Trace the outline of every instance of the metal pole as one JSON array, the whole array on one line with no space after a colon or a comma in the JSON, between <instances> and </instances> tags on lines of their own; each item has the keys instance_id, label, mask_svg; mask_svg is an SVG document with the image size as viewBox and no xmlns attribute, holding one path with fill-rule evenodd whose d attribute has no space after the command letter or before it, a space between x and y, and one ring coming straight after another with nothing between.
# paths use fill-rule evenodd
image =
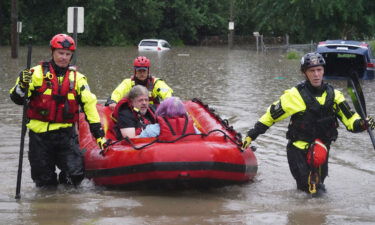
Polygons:
<instances>
[{"instance_id":1,"label":"metal pole","mask_svg":"<svg viewBox=\"0 0 375 225\"><path fill-rule=\"evenodd\" d=\"M76 7L74 8L73 25L73 38L75 42L76 46L76 49L73 55L72 65L76 65L77 57L77 28L78 12L78 8Z\"/></svg>"},{"instance_id":2,"label":"metal pole","mask_svg":"<svg viewBox=\"0 0 375 225\"><path fill-rule=\"evenodd\" d=\"M23 157L25 137L27 129L26 125L27 123L27 115L26 115L28 104L28 86L25 91L25 94L23 98L23 110L22 119L21 136L20 143L19 160L17 178L15 199L20 199L21 182L22 176ZM30 35L29 39L28 48L27 59L27 63L26 68L30 70L31 64L32 44L32 38Z\"/></svg>"}]
</instances>

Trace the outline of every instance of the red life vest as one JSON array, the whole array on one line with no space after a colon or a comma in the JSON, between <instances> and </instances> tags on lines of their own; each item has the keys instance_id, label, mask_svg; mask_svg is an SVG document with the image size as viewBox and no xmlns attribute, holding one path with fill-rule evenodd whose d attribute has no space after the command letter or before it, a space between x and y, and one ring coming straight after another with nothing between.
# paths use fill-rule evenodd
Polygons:
<instances>
[{"instance_id":1,"label":"red life vest","mask_svg":"<svg viewBox=\"0 0 375 225\"><path fill-rule=\"evenodd\" d=\"M169 139L174 136L179 136L191 133L195 134L195 128L194 130L193 120L189 119L187 115L184 116L178 117L158 117L158 122L160 126L160 132L159 139L161 140L165 139L163 140Z\"/></svg>"},{"instance_id":2,"label":"red life vest","mask_svg":"<svg viewBox=\"0 0 375 225\"><path fill-rule=\"evenodd\" d=\"M136 118L140 121L141 125L141 127L137 127L135 128L136 132L136 135L139 135L146 126L146 125L151 124L152 124L152 121L148 120L146 117L135 111L134 111L133 107L129 104L129 102L128 98L124 98L118 102L115 107L112 113L111 119L115 122L116 124L119 118L119 111L123 109L123 107L130 109L134 116ZM148 111L153 118L155 119L155 117L154 112L150 109L152 108L148 108Z\"/></svg>"},{"instance_id":3,"label":"red life vest","mask_svg":"<svg viewBox=\"0 0 375 225\"><path fill-rule=\"evenodd\" d=\"M41 86L35 89L35 92L31 96L27 111L28 118L46 122L63 123L73 123L78 121L78 115L79 107L77 99L76 100L77 94L75 89L76 79L76 71L67 70L61 85L60 84L51 63L47 62L41 63L43 76L43 81ZM74 80L70 80L69 76L72 71L74 74ZM73 95L73 99L68 99L68 94Z\"/></svg>"},{"instance_id":4,"label":"red life vest","mask_svg":"<svg viewBox=\"0 0 375 225\"><path fill-rule=\"evenodd\" d=\"M147 82L145 87L148 89L149 93L152 93L156 82L160 80L159 79L155 81L155 77L151 76L149 77L151 78L147 78ZM149 95L149 99L150 103L156 105L157 107L160 103L159 97L158 99L156 96L156 98L151 95L153 94ZM134 85L135 83L136 85L135 80L134 76L131 76L131 80L134 81ZM131 86L133 87L135 85ZM133 84L133 82L131 83Z\"/></svg>"}]
</instances>

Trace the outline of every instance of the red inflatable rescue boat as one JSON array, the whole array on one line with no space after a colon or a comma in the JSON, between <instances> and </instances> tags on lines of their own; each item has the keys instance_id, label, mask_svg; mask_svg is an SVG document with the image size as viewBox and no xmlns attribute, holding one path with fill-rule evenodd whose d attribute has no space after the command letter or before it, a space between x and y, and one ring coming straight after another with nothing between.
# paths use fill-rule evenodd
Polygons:
<instances>
[{"instance_id":1,"label":"red inflatable rescue boat","mask_svg":"<svg viewBox=\"0 0 375 225\"><path fill-rule=\"evenodd\" d=\"M112 131L113 123L111 116L112 111L107 107L98 104L98 109L102 124L106 131L106 138L115 141L106 150L104 154L100 154L100 150L90 132L88 124L84 119L84 115L80 114L79 133L80 146L84 153L86 176L94 181L96 185L115 187L153 188L158 187L213 187L244 183L249 181L257 174L257 161L252 148L241 150L241 135L228 125L227 121L222 119L210 108L197 99L193 99L184 103L189 114L202 134L188 134L167 142L161 141L156 138L139 138L117 141Z\"/></svg>"}]
</instances>

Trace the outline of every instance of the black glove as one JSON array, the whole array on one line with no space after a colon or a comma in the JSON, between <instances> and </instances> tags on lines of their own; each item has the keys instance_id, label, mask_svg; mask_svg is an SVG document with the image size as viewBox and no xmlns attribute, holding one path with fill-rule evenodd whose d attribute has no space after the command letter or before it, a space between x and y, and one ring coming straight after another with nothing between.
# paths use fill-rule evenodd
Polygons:
<instances>
[{"instance_id":1,"label":"black glove","mask_svg":"<svg viewBox=\"0 0 375 225\"><path fill-rule=\"evenodd\" d=\"M31 83L32 79L33 70L26 69L22 71L21 71L19 75L19 83L20 87L24 89L24 88L28 88L29 87L29 83Z\"/></svg>"},{"instance_id":2,"label":"black glove","mask_svg":"<svg viewBox=\"0 0 375 225\"><path fill-rule=\"evenodd\" d=\"M95 138L96 139L101 138L105 136L105 134L102 128L101 123L91 123L90 125L89 123L90 131Z\"/></svg>"}]
</instances>

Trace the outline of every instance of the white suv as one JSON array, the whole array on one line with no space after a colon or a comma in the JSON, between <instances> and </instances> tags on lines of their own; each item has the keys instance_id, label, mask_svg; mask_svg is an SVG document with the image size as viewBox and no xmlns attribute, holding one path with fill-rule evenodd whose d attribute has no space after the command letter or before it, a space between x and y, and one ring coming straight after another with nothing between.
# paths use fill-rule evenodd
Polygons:
<instances>
[{"instance_id":1,"label":"white suv","mask_svg":"<svg viewBox=\"0 0 375 225\"><path fill-rule=\"evenodd\" d=\"M167 41L160 39L142 39L138 45L138 50L141 51L161 51L170 50L171 46L170 45Z\"/></svg>"}]
</instances>

